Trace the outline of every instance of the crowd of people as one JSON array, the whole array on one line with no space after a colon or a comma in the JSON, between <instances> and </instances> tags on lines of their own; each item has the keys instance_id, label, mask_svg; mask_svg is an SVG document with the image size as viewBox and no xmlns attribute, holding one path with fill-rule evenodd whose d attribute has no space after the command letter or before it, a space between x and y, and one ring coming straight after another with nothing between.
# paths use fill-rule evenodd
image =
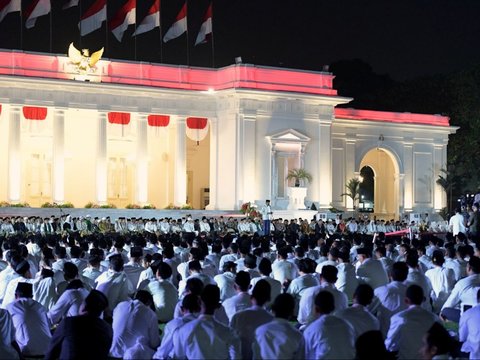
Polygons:
<instances>
[{"instance_id":1,"label":"crowd of people","mask_svg":"<svg viewBox=\"0 0 480 360\"><path fill-rule=\"evenodd\" d=\"M357 219L271 221L272 211L267 203L261 210L262 219L232 218L132 219L76 218L66 215L59 218L3 218L0 227L0 358L41 358L206 359L222 358L249 359L373 359L446 359L450 357L480 358L480 244L475 228L478 207L466 219L460 208L449 222L442 237L428 231L428 218L423 223L368 221ZM458 333L448 332L446 324L458 324Z\"/></svg>"}]
</instances>

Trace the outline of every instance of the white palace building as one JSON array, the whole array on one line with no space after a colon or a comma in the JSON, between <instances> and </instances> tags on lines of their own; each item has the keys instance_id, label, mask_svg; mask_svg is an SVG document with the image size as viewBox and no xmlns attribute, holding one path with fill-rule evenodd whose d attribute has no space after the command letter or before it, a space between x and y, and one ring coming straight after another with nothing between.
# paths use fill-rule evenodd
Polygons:
<instances>
[{"instance_id":1,"label":"white palace building","mask_svg":"<svg viewBox=\"0 0 480 360\"><path fill-rule=\"evenodd\" d=\"M88 203L113 204L120 208L130 204L151 204L161 209L171 204L179 206L189 203L196 209L235 210L248 201L261 203L268 198L276 209L288 208L290 190L286 177L290 169L303 168L313 176L308 186L305 201L307 207L313 202L318 209L333 207L347 209L353 207L350 199L341 196L349 179L356 177L364 166L370 166L375 176L375 213L393 217L409 211L433 212L445 206L447 197L436 183L440 169L445 167L449 134L456 132L445 116L360 110L336 107L352 100L338 95L332 84L334 77L331 73L285 69L239 64L217 69L211 69L106 60L100 60L94 68L81 72L68 57L0 50L0 200L11 203L26 202L35 208L46 202L69 203L82 208Z\"/></svg>"}]
</instances>

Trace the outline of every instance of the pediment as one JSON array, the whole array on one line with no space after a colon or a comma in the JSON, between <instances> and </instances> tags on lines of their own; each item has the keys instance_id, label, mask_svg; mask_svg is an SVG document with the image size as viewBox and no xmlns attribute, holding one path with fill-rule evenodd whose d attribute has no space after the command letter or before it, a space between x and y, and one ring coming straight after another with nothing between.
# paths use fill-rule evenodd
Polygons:
<instances>
[{"instance_id":1,"label":"pediment","mask_svg":"<svg viewBox=\"0 0 480 360\"><path fill-rule=\"evenodd\" d=\"M310 138L296 130L292 129L288 129L268 136L270 139L272 143L300 143L304 144L309 142Z\"/></svg>"}]
</instances>

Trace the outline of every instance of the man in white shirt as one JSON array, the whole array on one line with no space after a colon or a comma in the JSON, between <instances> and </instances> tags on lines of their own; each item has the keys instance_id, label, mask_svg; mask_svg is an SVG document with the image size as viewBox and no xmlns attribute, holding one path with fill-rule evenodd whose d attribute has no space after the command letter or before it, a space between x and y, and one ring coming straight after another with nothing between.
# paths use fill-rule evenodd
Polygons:
<instances>
[{"instance_id":1,"label":"man in white shirt","mask_svg":"<svg viewBox=\"0 0 480 360\"><path fill-rule=\"evenodd\" d=\"M441 312L442 317L446 318L452 321L458 322L461 315L466 310L465 307L474 307L477 303L477 289L480 288L480 258L473 256L469 260L467 267L467 274L468 276L458 281L449 295L446 301L443 305Z\"/></svg>"},{"instance_id":2,"label":"man in white shirt","mask_svg":"<svg viewBox=\"0 0 480 360\"><path fill-rule=\"evenodd\" d=\"M407 287L414 284L421 287L426 298L424 302L423 301L421 306L426 310L432 311L432 307L430 295L432 291L432 287L430 281L423 273L420 269L418 263L418 256L415 250L410 250L407 254L406 259L406 263L409 268L409 270L405 284Z\"/></svg>"},{"instance_id":3,"label":"man in white shirt","mask_svg":"<svg viewBox=\"0 0 480 360\"><path fill-rule=\"evenodd\" d=\"M263 232L265 236L269 236L270 234L271 229L270 222L272 218L272 214L273 214L270 204L270 200L266 200L265 203L260 210L261 216L262 214L263 226Z\"/></svg>"},{"instance_id":4,"label":"man in white shirt","mask_svg":"<svg viewBox=\"0 0 480 360\"><path fill-rule=\"evenodd\" d=\"M318 278L314 274L314 270L316 263L312 260L307 258L299 261L298 265L298 269L300 276L292 280L288 287L287 292L293 296L296 304L294 312L295 317L298 313L298 308L300 300L305 290L311 287L318 286L319 282Z\"/></svg>"},{"instance_id":5,"label":"man in white shirt","mask_svg":"<svg viewBox=\"0 0 480 360\"><path fill-rule=\"evenodd\" d=\"M12 265L14 266L15 274L17 276L12 276L7 284L1 307L5 309L7 305L15 301L15 294L17 287L18 283L32 283L33 281L30 274L30 267L29 263L25 260L23 260L19 257L15 257L15 260L12 260Z\"/></svg>"},{"instance_id":6,"label":"man in white shirt","mask_svg":"<svg viewBox=\"0 0 480 360\"><path fill-rule=\"evenodd\" d=\"M464 312L460 319L459 330L459 341L463 343L461 350L464 352L469 353L469 359L480 359L480 288L478 288L476 295L477 304L472 308Z\"/></svg>"},{"instance_id":7,"label":"man in white shirt","mask_svg":"<svg viewBox=\"0 0 480 360\"><path fill-rule=\"evenodd\" d=\"M380 329L384 337L386 335L390 326L390 320L393 315L407 308L407 306L404 300L407 287L404 283L408 275L408 265L404 262L397 262L393 264L391 272L391 282L386 285L374 289L375 297L370 310L376 315L380 323Z\"/></svg>"},{"instance_id":8,"label":"man in white shirt","mask_svg":"<svg viewBox=\"0 0 480 360\"><path fill-rule=\"evenodd\" d=\"M269 309L274 300L282 291L282 284L278 281L272 278L270 275L272 271L271 265L271 261L266 258L262 258L258 266L259 271L261 276L256 278L251 279L250 287L253 288L259 280L263 279L267 281L270 285L270 299L266 305Z\"/></svg>"},{"instance_id":9,"label":"man in white shirt","mask_svg":"<svg viewBox=\"0 0 480 360\"><path fill-rule=\"evenodd\" d=\"M250 281L250 277L249 272L241 271L236 273L235 280L235 289L237 294L225 300L222 304L229 320L230 321L235 314L240 311L249 308L251 305L250 294L249 296L248 292Z\"/></svg>"},{"instance_id":10,"label":"man in white shirt","mask_svg":"<svg viewBox=\"0 0 480 360\"><path fill-rule=\"evenodd\" d=\"M24 357L35 357L44 355L47 352L51 337L50 324L47 314L47 310L39 303L32 299L33 295L33 289L32 284L22 282L17 284L15 294L15 301L7 305L7 310L10 314L16 331L15 334L16 341L18 344Z\"/></svg>"},{"instance_id":11,"label":"man in white shirt","mask_svg":"<svg viewBox=\"0 0 480 360\"><path fill-rule=\"evenodd\" d=\"M349 300L353 298L353 295L358 285L358 280L356 277L355 267L350 263L350 256L348 251L339 251L337 270L338 270L337 279L335 286L338 290L346 294Z\"/></svg>"},{"instance_id":12,"label":"man in white shirt","mask_svg":"<svg viewBox=\"0 0 480 360\"><path fill-rule=\"evenodd\" d=\"M322 272L320 280L320 285L308 288L304 291L299 303L298 322L303 325L306 325L315 320L317 315L315 311L315 298L320 291L325 290L331 292L335 300L334 304L336 312L337 311L345 309L348 305L348 299L346 295L335 288L335 283L337 279L337 275L338 271L337 268L331 265L327 265L322 268Z\"/></svg>"},{"instance_id":13,"label":"man in white shirt","mask_svg":"<svg viewBox=\"0 0 480 360\"><path fill-rule=\"evenodd\" d=\"M465 234L466 234L465 219L463 215L461 213L461 209L456 207L455 211L455 215L452 216L449 221L449 225L450 231L452 231L454 237L459 233L461 232Z\"/></svg>"},{"instance_id":14,"label":"man in white shirt","mask_svg":"<svg viewBox=\"0 0 480 360\"><path fill-rule=\"evenodd\" d=\"M389 329L385 344L388 350L392 352L398 352L398 359L415 359L420 358L420 350L422 346L422 341L423 337L433 324L434 322L439 321L438 317L432 313L422 308L421 305L424 300L424 296L422 288L417 285L412 285L407 288L406 295L406 301L408 308L394 315L391 320Z\"/></svg>"},{"instance_id":15,"label":"man in white shirt","mask_svg":"<svg viewBox=\"0 0 480 360\"><path fill-rule=\"evenodd\" d=\"M293 298L290 294L280 294L274 301L272 308L275 318L271 321L258 327L255 331L255 338L252 345L253 359L305 359L305 343L301 333L288 321L292 315L295 302Z\"/></svg>"},{"instance_id":16,"label":"man in white shirt","mask_svg":"<svg viewBox=\"0 0 480 360\"><path fill-rule=\"evenodd\" d=\"M133 286L137 286L140 275L145 269L141 264L143 256L143 248L139 246L135 246L130 248L130 258L129 262L125 265L123 270Z\"/></svg>"},{"instance_id":17,"label":"man in white shirt","mask_svg":"<svg viewBox=\"0 0 480 360\"><path fill-rule=\"evenodd\" d=\"M255 330L260 326L273 320L273 316L268 312L266 310L264 306L270 298L270 284L265 280L259 280L256 284L252 291L251 300L252 306L244 310L237 312L232 318L230 324L231 327L241 339L242 359L252 359L252 346L255 336Z\"/></svg>"},{"instance_id":18,"label":"man in white shirt","mask_svg":"<svg viewBox=\"0 0 480 360\"><path fill-rule=\"evenodd\" d=\"M199 296L192 294L188 294L183 298L181 308L182 316L173 319L166 324L162 338L161 343L153 357L153 359L164 359L173 357L173 340L176 335L178 329L187 323L197 318L201 310Z\"/></svg>"},{"instance_id":19,"label":"man in white shirt","mask_svg":"<svg viewBox=\"0 0 480 360\"><path fill-rule=\"evenodd\" d=\"M66 289L55 304L48 313L48 317L53 325L58 324L64 317L75 316L80 315L80 308L89 293L84 287L83 283L80 280L76 279L69 283Z\"/></svg>"},{"instance_id":20,"label":"man in white shirt","mask_svg":"<svg viewBox=\"0 0 480 360\"><path fill-rule=\"evenodd\" d=\"M141 290L136 293L134 300L128 300L118 304L113 313L113 340L110 352L111 356L118 358L123 358L126 351L137 343L138 339L145 338L149 347L152 351L158 347L160 343L158 324L155 314L151 307L153 307L153 300L152 296L149 292Z\"/></svg>"},{"instance_id":21,"label":"man in white shirt","mask_svg":"<svg viewBox=\"0 0 480 360\"><path fill-rule=\"evenodd\" d=\"M241 352L240 341L236 335L232 333L230 328L216 321L213 317L214 312L219 306L220 292L217 286L209 284L205 286L201 295L202 307L202 313L198 318L187 323L177 330L177 334L174 338L174 358L183 359L241 359Z\"/></svg>"},{"instance_id":22,"label":"man in white shirt","mask_svg":"<svg viewBox=\"0 0 480 360\"><path fill-rule=\"evenodd\" d=\"M105 315L108 317L112 315L113 310L120 302L128 300L129 296L134 293L134 288L130 281L127 277L123 270L123 260L120 254L116 254L109 257L110 266L109 270L105 272L97 278L97 285L96 290L100 291L108 298L109 302L108 307L105 311Z\"/></svg>"},{"instance_id":23,"label":"man in white shirt","mask_svg":"<svg viewBox=\"0 0 480 360\"><path fill-rule=\"evenodd\" d=\"M223 273L219 274L214 277L214 281L215 281L220 290L220 297L222 302L231 297L235 296L236 293L235 288L235 284L236 264L231 261L227 261L223 267Z\"/></svg>"},{"instance_id":24,"label":"man in white shirt","mask_svg":"<svg viewBox=\"0 0 480 360\"><path fill-rule=\"evenodd\" d=\"M355 333L355 339L356 339L363 334L369 331L380 329L380 324L378 320L367 308L371 303L374 296L374 292L370 285L366 284L360 284L357 288L353 296L353 305L346 309L340 311L336 313L336 316L347 321L352 327Z\"/></svg>"},{"instance_id":25,"label":"man in white shirt","mask_svg":"<svg viewBox=\"0 0 480 360\"><path fill-rule=\"evenodd\" d=\"M355 355L354 341L355 337L354 331L352 327L348 322L337 316L331 315L335 308L334 297L331 292L323 290L318 293L315 298L315 310L317 314L317 319L308 325L305 330L303 335L305 340L305 359L353 359Z\"/></svg>"},{"instance_id":26,"label":"man in white shirt","mask_svg":"<svg viewBox=\"0 0 480 360\"><path fill-rule=\"evenodd\" d=\"M4 309L0 309L0 358L5 359L19 359L19 355L22 353L15 339L15 329L13 323L12 318L8 311Z\"/></svg>"},{"instance_id":27,"label":"man in white shirt","mask_svg":"<svg viewBox=\"0 0 480 360\"><path fill-rule=\"evenodd\" d=\"M178 293L176 288L170 281L172 274L172 269L167 263L161 262L158 265L156 275L156 279L149 282L146 289L152 295L158 321L165 323L173 319L175 307L178 301Z\"/></svg>"},{"instance_id":28,"label":"man in white shirt","mask_svg":"<svg viewBox=\"0 0 480 360\"><path fill-rule=\"evenodd\" d=\"M179 297L182 297L185 289L186 283L190 278L195 277L200 279L204 285L211 284L215 284L214 280L209 276L203 273L202 270L201 264L199 260L193 260L188 263L188 268L189 276L185 279L180 280L178 291Z\"/></svg>"},{"instance_id":29,"label":"man in white shirt","mask_svg":"<svg viewBox=\"0 0 480 360\"><path fill-rule=\"evenodd\" d=\"M288 261L288 251L285 246L277 251L277 259L272 265L272 275L274 279L279 281L283 285L286 280L291 281L297 277L297 268L292 262Z\"/></svg>"},{"instance_id":30,"label":"man in white shirt","mask_svg":"<svg viewBox=\"0 0 480 360\"><path fill-rule=\"evenodd\" d=\"M371 250L368 248L358 248L357 251L358 266L356 270L357 278L360 283L367 283L375 289L388 283L388 276L381 262L378 260L370 258L371 254Z\"/></svg>"}]
</instances>

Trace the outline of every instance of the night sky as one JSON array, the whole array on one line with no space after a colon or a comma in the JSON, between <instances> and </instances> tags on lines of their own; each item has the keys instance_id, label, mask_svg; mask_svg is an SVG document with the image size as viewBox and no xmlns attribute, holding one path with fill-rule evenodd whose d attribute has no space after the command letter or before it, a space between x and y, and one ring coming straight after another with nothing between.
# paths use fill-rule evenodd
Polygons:
<instances>
[{"instance_id":1,"label":"night sky","mask_svg":"<svg viewBox=\"0 0 480 360\"><path fill-rule=\"evenodd\" d=\"M480 62L480 1L474 0L213 0L213 19L215 54L215 67L225 66L233 63L236 56L241 56L244 63L316 70L321 70L323 66L341 60L360 59L370 64L376 73L389 75L396 80L405 80L428 75L453 73ZM186 35L160 46L160 34L158 29L139 36L135 42L131 35L134 30L132 25L125 34L123 42L119 43L110 33L106 36L105 25L99 30L80 39L78 29L79 7L61 10L63 0L53 0L52 39L50 44L50 16L38 18L36 27L31 30L24 29L22 46L20 39L20 22L18 13L9 14L0 25L0 47L45 52L66 53L69 43L73 40L77 47L87 47L94 50L102 46L106 46L104 57L121 59L187 65ZM209 0L189 0L189 66L213 66L211 43L193 47L194 42ZM184 0L162 0L161 25L164 34L172 23ZM141 22L152 0L138 0L136 21ZM122 4L123 0L109 0L108 13L110 18ZM83 0L83 12L94 0ZM26 5L31 0L22 0Z\"/></svg>"}]
</instances>

